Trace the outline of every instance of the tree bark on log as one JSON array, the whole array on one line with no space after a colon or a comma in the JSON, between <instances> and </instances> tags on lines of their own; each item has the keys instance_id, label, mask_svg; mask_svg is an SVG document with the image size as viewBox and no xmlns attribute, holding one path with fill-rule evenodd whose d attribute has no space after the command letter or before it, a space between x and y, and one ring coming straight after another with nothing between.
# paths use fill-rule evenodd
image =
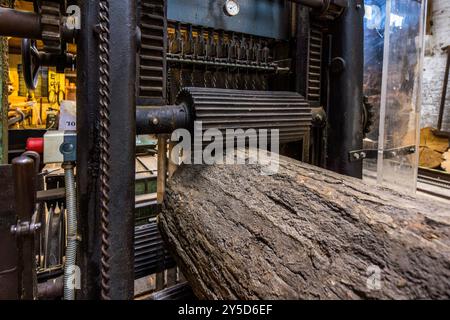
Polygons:
<instances>
[{"instance_id":1,"label":"tree bark on log","mask_svg":"<svg viewBox=\"0 0 450 320\"><path fill-rule=\"evenodd\" d=\"M448 206L417 199L296 161L281 156L279 172L272 176L261 175L259 165L219 165L209 166L193 165L180 167L168 184L163 210L159 218L162 234L180 267L198 297L202 299L383 299L450 298L450 214Z\"/></svg>"}]
</instances>

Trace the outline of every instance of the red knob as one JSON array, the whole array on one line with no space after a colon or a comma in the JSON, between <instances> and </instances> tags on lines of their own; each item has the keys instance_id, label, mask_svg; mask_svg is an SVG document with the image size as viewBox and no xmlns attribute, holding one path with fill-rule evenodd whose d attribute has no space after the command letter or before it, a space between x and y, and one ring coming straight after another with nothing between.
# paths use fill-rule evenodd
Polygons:
<instances>
[{"instance_id":1,"label":"red knob","mask_svg":"<svg viewBox=\"0 0 450 320\"><path fill-rule=\"evenodd\" d=\"M42 138L28 138L27 141L26 146L26 150L28 151L32 151L36 152L40 154L43 154L44 146L44 139Z\"/></svg>"}]
</instances>

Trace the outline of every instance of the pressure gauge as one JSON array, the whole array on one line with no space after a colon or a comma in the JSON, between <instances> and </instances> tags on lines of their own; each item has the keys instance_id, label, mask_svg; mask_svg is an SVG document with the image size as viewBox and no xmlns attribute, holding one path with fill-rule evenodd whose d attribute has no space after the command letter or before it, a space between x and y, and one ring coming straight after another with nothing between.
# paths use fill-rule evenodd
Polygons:
<instances>
[{"instance_id":1,"label":"pressure gauge","mask_svg":"<svg viewBox=\"0 0 450 320\"><path fill-rule=\"evenodd\" d=\"M233 0L227 0L224 5L224 9L225 13L229 16L236 16L240 11L240 7L237 1Z\"/></svg>"}]
</instances>

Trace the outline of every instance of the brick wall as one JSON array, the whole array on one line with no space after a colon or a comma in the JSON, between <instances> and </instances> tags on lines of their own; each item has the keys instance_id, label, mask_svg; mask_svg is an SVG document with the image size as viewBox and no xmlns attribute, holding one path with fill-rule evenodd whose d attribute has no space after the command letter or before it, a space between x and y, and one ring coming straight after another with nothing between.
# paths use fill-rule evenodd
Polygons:
<instances>
[{"instance_id":1,"label":"brick wall","mask_svg":"<svg viewBox=\"0 0 450 320\"><path fill-rule=\"evenodd\" d=\"M442 47L450 45L450 0L427 0L432 2L432 10L431 17L432 21L431 34L426 39L426 47L424 63L423 84L423 95L422 108L421 127L431 126L435 127L437 122L442 91L445 67L447 57L446 53L442 51ZM444 115L444 130L450 130L450 87L447 95L446 110L448 110Z\"/></svg>"}]
</instances>

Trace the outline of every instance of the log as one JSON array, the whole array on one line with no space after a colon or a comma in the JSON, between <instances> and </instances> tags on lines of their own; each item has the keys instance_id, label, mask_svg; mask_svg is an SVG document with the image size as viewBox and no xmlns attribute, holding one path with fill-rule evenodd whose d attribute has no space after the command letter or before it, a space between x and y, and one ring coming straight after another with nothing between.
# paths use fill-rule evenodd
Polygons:
<instances>
[{"instance_id":1,"label":"log","mask_svg":"<svg viewBox=\"0 0 450 320\"><path fill-rule=\"evenodd\" d=\"M430 149L438 152L442 154L443 153L449 148L449 141L446 137L441 137L435 134L435 129L434 129L430 127L426 127L426 128L421 129L420 142L420 146L422 147L426 147Z\"/></svg>"},{"instance_id":2,"label":"log","mask_svg":"<svg viewBox=\"0 0 450 320\"><path fill-rule=\"evenodd\" d=\"M448 173L450 173L450 149L445 153L443 154L443 158L444 160L441 165L442 169L444 170Z\"/></svg>"},{"instance_id":3,"label":"log","mask_svg":"<svg viewBox=\"0 0 450 320\"><path fill-rule=\"evenodd\" d=\"M419 150L419 166L422 167L431 169L435 169L440 167L443 160L442 155L442 153L440 153L427 147L420 147Z\"/></svg>"},{"instance_id":4,"label":"log","mask_svg":"<svg viewBox=\"0 0 450 320\"><path fill-rule=\"evenodd\" d=\"M428 127L421 129L420 140L419 166L427 168L435 169L440 167L443 160L442 155L449 147L449 143L448 139L436 135L433 128Z\"/></svg>"},{"instance_id":5,"label":"log","mask_svg":"<svg viewBox=\"0 0 450 320\"><path fill-rule=\"evenodd\" d=\"M159 222L162 235L197 297L205 299L441 299L450 297L450 207L425 200L421 200L383 188L369 185L359 180L347 177L290 159L281 157L279 172L272 176L262 176L259 165L182 165L168 183L166 196Z\"/></svg>"}]
</instances>

